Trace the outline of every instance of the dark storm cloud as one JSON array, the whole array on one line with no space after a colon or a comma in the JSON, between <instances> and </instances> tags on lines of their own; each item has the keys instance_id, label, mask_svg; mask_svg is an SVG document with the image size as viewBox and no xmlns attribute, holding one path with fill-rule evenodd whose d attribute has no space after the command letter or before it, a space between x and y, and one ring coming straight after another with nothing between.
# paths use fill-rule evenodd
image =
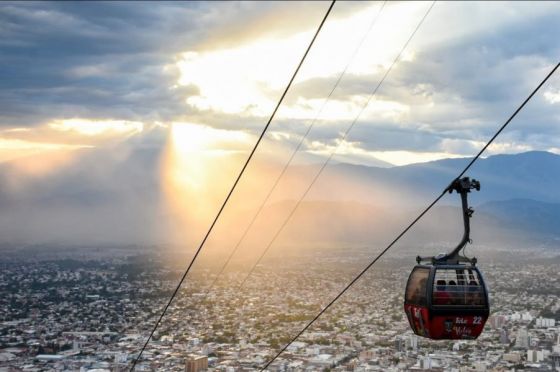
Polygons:
<instances>
[{"instance_id":1,"label":"dark storm cloud","mask_svg":"<svg viewBox=\"0 0 560 372\"><path fill-rule=\"evenodd\" d=\"M0 126L24 126L41 124L53 118L75 117L124 119L148 121L177 119L197 112L185 104L185 99L198 92L197 86L173 88L179 77L179 72L174 66L176 56L181 52L218 47L231 47L264 34L279 34L308 29L310 19L324 11L324 4L304 3L288 7L283 3L207 2L152 2L148 3L108 2L50 2L27 3L0 3ZM359 7L344 7L347 11Z\"/></svg>"},{"instance_id":2,"label":"dark storm cloud","mask_svg":"<svg viewBox=\"0 0 560 372\"><path fill-rule=\"evenodd\" d=\"M161 120L185 112L184 98L190 94L197 92L193 87L170 89L177 79L177 72L172 69L164 70L164 66L172 61L170 54L178 52L182 46L189 45L196 38L197 4L174 3L145 6L114 2L104 3L66 3L5 3L0 6L0 71L1 76L0 95L0 126L21 126L39 124L52 118L83 116L91 118L108 117L132 120L143 118Z\"/></svg>"},{"instance_id":3,"label":"dark storm cloud","mask_svg":"<svg viewBox=\"0 0 560 372\"><path fill-rule=\"evenodd\" d=\"M245 117L210 111L198 111L187 105L184 99L199 92L195 86L173 88L179 76L173 60L179 52L219 47L233 47L268 33L278 36L304 30L324 12L324 4L300 3L295 10L280 3L223 2L217 3L193 2L141 3L101 2L21 3L0 3L0 127L37 125L53 119L76 117L134 120L143 122L181 120L199 122L223 128L260 129L266 118ZM441 4L437 6L409 47L417 53L413 61L400 61L377 94L377 99L400 102L410 107L410 112L400 122L374 118L362 119L352 131L350 138L368 150L411 150L438 151L445 140L483 141L511 113L560 55L560 43L556 41L560 28L554 9L494 27L482 27L480 31L436 44L430 43L433 33L444 33L453 20L451 13L455 4ZM534 139L536 132L550 134L539 139L539 145L558 146L558 105L551 104L538 95L516 121L511 138ZM383 70L373 75L346 75L332 98L345 101L352 96L369 94L382 76ZM287 103L295 103L298 97L322 99L327 95L337 76L315 78L299 83ZM343 131L349 123L341 121L333 124L317 125L309 139L327 142ZM300 133L309 121L293 120L284 124L277 120L276 130ZM364 6L357 4L338 6L336 15L343 17Z\"/></svg>"}]
</instances>

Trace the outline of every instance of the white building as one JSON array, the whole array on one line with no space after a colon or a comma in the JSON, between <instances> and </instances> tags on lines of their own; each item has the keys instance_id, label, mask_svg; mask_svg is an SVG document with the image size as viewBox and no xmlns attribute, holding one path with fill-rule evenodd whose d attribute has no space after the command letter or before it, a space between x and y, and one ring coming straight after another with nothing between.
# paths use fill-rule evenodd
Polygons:
<instances>
[{"instance_id":1,"label":"white building","mask_svg":"<svg viewBox=\"0 0 560 372\"><path fill-rule=\"evenodd\" d=\"M432 367L432 361L430 357L428 356L421 359L421 368L424 369L431 369Z\"/></svg>"},{"instance_id":2,"label":"white building","mask_svg":"<svg viewBox=\"0 0 560 372\"><path fill-rule=\"evenodd\" d=\"M536 324L535 324L537 328L547 328L554 327L555 325L555 319L545 318L540 317L536 319Z\"/></svg>"},{"instance_id":3,"label":"white building","mask_svg":"<svg viewBox=\"0 0 560 372\"><path fill-rule=\"evenodd\" d=\"M529 346L529 337L528 332L526 328L519 328L516 339L515 347L527 349Z\"/></svg>"},{"instance_id":4,"label":"white building","mask_svg":"<svg viewBox=\"0 0 560 372\"><path fill-rule=\"evenodd\" d=\"M546 350L528 350L527 353L527 361L533 363L538 363L543 361L550 355L550 351Z\"/></svg>"},{"instance_id":5,"label":"white building","mask_svg":"<svg viewBox=\"0 0 560 372\"><path fill-rule=\"evenodd\" d=\"M553 347L553 352L558 353L556 354L560 354L560 334L559 332L557 340L557 344L554 346Z\"/></svg>"},{"instance_id":6,"label":"white building","mask_svg":"<svg viewBox=\"0 0 560 372\"><path fill-rule=\"evenodd\" d=\"M418 349L418 337L415 335L410 335L410 336L407 340L407 348L409 348L415 351Z\"/></svg>"}]
</instances>

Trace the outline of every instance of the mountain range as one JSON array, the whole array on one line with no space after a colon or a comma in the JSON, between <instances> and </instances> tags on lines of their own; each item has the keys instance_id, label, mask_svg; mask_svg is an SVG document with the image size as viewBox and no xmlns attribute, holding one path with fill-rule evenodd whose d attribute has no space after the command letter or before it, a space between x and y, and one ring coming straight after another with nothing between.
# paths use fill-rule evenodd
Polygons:
<instances>
[{"instance_id":1,"label":"mountain range","mask_svg":"<svg viewBox=\"0 0 560 372\"><path fill-rule=\"evenodd\" d=\"M78 154L71 164L43 176L20 174L11 162L0 165L0 181L4 187L0 189L0 233L4 242L15 241L149 243L166 242L168 217L161 205L162 200L161 167L162 151L151 148L137 148L119 152L88 150ZM432 200L454 179L471 159L458 158L386 168L341 163L328 165L295 213L285 232L286 240L305 242L321 241L365 243L382 239L391 232L396 231L415 213ZM554 237L560 235L560 194L557 190L560 183L560 156L549 152L534 151L519 154L491 156L479 159L469 171L468 176L481 180L481 191L471 193L470 201L476 210L473 226L481 225L487 235L507 236L511 233ZM319 165L296 165L289 169L255 226L262 236L254 239L258 245L281 224L319 169ZM236 233L246 226L280 169L267 164L267 175L263 180L246 187L240 184L229 219L224 222L223 234ZM427 216L425 224L433 227L422 230L420 223L417 236L424 235L429 240L440 222L458 221L442 238L452 241L462 227L458 211L459 197L450 195L443 198L431 217ZM223 191L208 208L213 211L218 206L230 184L219 185ZM265 166L257 164L249 176L258 179ZM178 226L188 231L190 226ZM195 241L198 234L190 234Z\"/></svg>"}]
</instances>

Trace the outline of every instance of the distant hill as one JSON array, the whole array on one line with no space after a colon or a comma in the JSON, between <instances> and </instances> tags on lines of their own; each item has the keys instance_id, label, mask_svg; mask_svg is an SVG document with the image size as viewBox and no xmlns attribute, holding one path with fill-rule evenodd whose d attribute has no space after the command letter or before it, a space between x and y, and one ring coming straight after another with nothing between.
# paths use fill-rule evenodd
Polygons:
<instances>
[{"instance_id":1,"label":"distant hill","mask_svg":"<svg viewBox=\"0 0 560 372\"><path fill-rule=\"evenodd\" d=\"M389 209L351 202L315 202L302 202L279 240L296 241L312 244L331 242L369 244L386 244L418 215L420 209ZM474 208L475 212L471 221L473 239L480 243L493 243L503 241L514 242L522 237L530 240L560 238L560 204L546 203L529 200L507 200L509 201L489 202ZM460 240L463 230L462 216L460 207L436 206L409 232L405 240L407 245L424 244L443 241L455 243ZM258 224L258 229L267 237L274 234L294 206L295 202L286 202L269 206L262 214L262 226Z\"/></svg>"},{"instance_id":2,"label":"distant hill","mask_svg":"<svg viewBox=\"0 0 560 372\"><path fill-rule=\"evenodd\" d=\"M496 218L499 223L513 230L521 230L528 233L539 234L547 234L545 235L560 237L560 204L554 203L549 203L528 199L512 199L512 200L488 202L476 208L484 213Z\"/></svg>"},{"instance_id":3,"label":"distant hill","mask_svg":"<svg viewBox=\"0 0 560 372\"><path fill-rule=\"evenodd\" d=\"M534 151L512 155L498 155L478 160L466 175L481 181L482 188L481 192L473 193L472 198L475 205L490 201L514 199L530 199L554 203L560 203L560 194L557 190L560 183L560 156L546 152ZM467 165L471 158L449 159L390 168L381 168L342 164L335 165L329 170L329 174L348 179L359 179L361 185L372 184L371 191L378 187L385 189L399 190L402 196L413 203L423 203L427 200L432 199Z\"/></svg>"},{"instance_id":4,"label":"distant hill","mask_svg":"<svg viewBox=\"0 0 560 372\"><path fill-rule=\"evenodd\" d=\"M136 243L166 241L165 226L169 220L160 207L162 191L161 170L161 151L153 148L136 148L117 151L95 150L80 152L72 163L42 177L16 175L10 164L0 164L0 205L3 209L0 219L0 240L34 241L125 242ZM464 158L443 160L390 168L345 164L331 164L317 181L285 230L289 240L296 242L383 242L440 192L471 159ZM475 223L480 225L479 236L507 236L510 230L550 236L560 231L560 194L557 190L560 183L560 156L546 152L533 151L514 155L498 155L479 160L467 174L481 181L482 190L471 194L471 203L477 209ZM280 171L279 165L260 164L256 162L247 174L249 182L242 182L224 216L223 230L216 232L230 240L245 227ZM262 221L257 223L253 245L264 244L304 191L318 169L318 165L290 167L263 214ZM414 240L430 241L446 222L450 231L436 237L454 242L461 228L460 217L455 208L445 209L446 205L459 206L457 195L448 195L438 206L411 234L410 243L415 244ZM225 194L217 193L219 197L207 209L212 213ZM212 186L225 190L231 185L225 182ZM229 174L237 171L238 164L222 171ZM191 231L193 226L178 225L177 230ZM199 236L191 233L194 240Z\"/></svg>"}]
</instances>

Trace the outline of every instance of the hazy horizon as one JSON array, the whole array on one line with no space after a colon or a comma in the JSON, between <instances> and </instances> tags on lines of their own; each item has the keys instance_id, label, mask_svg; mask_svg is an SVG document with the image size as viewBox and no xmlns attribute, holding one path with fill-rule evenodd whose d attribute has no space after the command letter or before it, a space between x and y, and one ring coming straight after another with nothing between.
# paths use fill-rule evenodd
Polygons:
<instances>
[{"instance_id":1,"label":"hazy horizon","mask_svg":"<svg viewBox=\"0 0 560 372\"><path fill-rule=\"evenodd\" d=\"M4 242L90 242L194 244L201 238L241 167L326 8L324 3L158 3L156 13L118 3L57 4L53 3L22 4L2 3L0 13L4 24L0 63L5 79L0 91L0 176L4 186L0 193L5 212L0 217L0 230ZM351 200L384 209L420 206L453 177L451 167L446 178L440 174L431 185L427 180L418 194L410 191L411 177L401 180L382 172L363 174L344 163L385 168L473 156L553 65L558 45L552 36L559 26L553 15L560 10L556 3L491 3L437 3L369 103L370 95L431 3L424 2L406 3L350 3L338 2L225 211L222 235L245 229L249 215L258 208L307 129L313 125L269 203L299 199L314 175L316 166L333 154L332 161L305 200ZM560 155L558 115L559 77L553 76L510 126L482 156L542 151ZM537 201L558 202L545 192L526 191ZM356 123L345 139L342 134L355 119ZM521 187L511 197L523 198ZM490 200L499 200L495 186ZM339 85L325 101L338 78Z\"/></svg>"}]
</instances>

